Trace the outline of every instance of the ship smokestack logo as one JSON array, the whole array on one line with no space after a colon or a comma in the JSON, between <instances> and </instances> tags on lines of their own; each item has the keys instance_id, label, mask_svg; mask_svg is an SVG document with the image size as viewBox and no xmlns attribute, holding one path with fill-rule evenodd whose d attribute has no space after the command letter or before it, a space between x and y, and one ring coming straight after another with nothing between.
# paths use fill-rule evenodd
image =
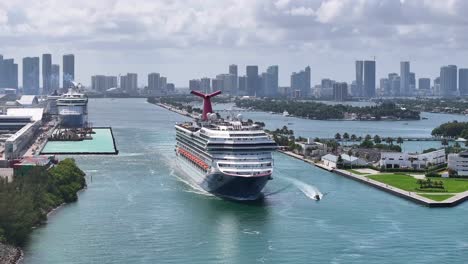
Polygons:
<instances>
[{"instance_id":1,"label":"ship smokestack logo","mask_svg":"<svg viewBox=\"0 0 468 264\"><path fill-rule=\"evenodd\" d=\"M211 97L221 94L221 91L219 90L210 94L205 94L198 91L191 91L191 94L193 94L202 98L203 98L203 108L202 119L203 121L207 121L208 119L207 113L213 113L211 102Z\"/></svg>"}]
</instances>

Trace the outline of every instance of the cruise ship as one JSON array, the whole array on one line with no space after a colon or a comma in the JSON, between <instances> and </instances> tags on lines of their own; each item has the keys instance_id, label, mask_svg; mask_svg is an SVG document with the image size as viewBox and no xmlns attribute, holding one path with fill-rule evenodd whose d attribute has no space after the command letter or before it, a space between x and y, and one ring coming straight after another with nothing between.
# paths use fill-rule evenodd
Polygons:
<instances>
[{"instance_id":1,"label":"cruise ship","mask_svg":"<svg viewBox=\"0 0 468 264\"><path fill-rule=\"evenodd\" d=\"M61 126L65 128L81 128L87 125L88 111L87 104L88 106L88 100L87 96L79 91L81 85L73 82L73 86L69 88L68 92L64 94L57 100L56 104L58 111L59 118Z\"/></svg>"},{"instance_id":2,"label":"cruise ship","mask_svg":"<svg viewBox=\"0 0 468 264\"><path fill-rule=\"evenodd\" d=\"M210 193L223 198L238 200L255 200L262 197L262 190L269 180L272 179L273 167L272 151L277 150L277 144L269 138L260 126L252 123L243 121L241 115L234 116L224 119L219 118L212 110L210 98L221 93L220 91L209 94L203 94L197 91L190 92L203 98L203 112L201 118L188 122L176 124L176 150L177 163L188 176L199 186Z\"/></svg>"}]
</instances>

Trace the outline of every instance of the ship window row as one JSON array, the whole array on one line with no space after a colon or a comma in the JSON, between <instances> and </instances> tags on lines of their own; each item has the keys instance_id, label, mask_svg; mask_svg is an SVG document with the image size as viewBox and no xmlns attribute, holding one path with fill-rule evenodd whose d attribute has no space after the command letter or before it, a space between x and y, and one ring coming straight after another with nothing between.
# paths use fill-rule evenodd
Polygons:
<instances>
[{"instance_id":1,"label":"ship window row","mask_svg":"<svg viewBox=\"0 0 468 264\"><path fill-rule=\"evenodd\" d=\"M247 174L245 172L231 171L224 171L225 173L239 175L247 175L251 176L263 174L267 173L271 173L271 171L269 170L265 171L259 172L251 172Z\"/></svg>"},{"instance_id":2,"label":"ship window row","mask_svg":"<svg viewBox=\"0 0 468 264\"><path fill-rule=\"evenodd\" d=\"M191 146L195 146L196 147L202 151L205 151L205 145L197 141L192 140L182 137L177 137L177 140L185 143Z\"/></svg>"},{"instance_id":3,"label":"ship window row","mask_svg":"<svg viewBox=\"0 0 468 264\"><path fill-rule=\"evenodd\" d=\"M205 155L205 156L209 156L210 155L206 154L205 149L201 148L198 146L192 143L188 143L183 140L179 140L179 144L183 145L184 147L193 151L201 153Z\"/></svg>"},{"instance_id":4,"label":"ship window row","mask_svg":"<svg viewBox=\"0 0 468 264\"><path fill-rule=\"evenodd\" d=\"M267 167L271 167L271 163L263 164L249 164L251 165L243 164L244 165L236 164L223 164L219 163L218 166L221 167L225 167L242 168L258 168Z\"/></svg>"},{"instance_id":5,"label":"ship window row","mask_svg":"<svg viewBox=\"0 0 468 264\"><path fill-rule=\"evenodd\" d=\"M251 134L229 134L230 137L247 137L262 136L266 136L266 134L264 133L255 133Z\"/></svg>"}]
</instances>

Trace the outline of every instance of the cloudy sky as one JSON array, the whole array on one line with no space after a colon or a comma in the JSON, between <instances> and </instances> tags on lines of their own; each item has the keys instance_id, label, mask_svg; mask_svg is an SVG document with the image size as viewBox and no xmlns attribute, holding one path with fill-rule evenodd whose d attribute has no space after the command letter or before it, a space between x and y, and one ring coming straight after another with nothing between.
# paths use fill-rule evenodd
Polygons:
<instances>
[{"instance_id":1,"label":"cloudy sky","mask_svg":"<svg viewBox=\"0 0 468 264\"><path fill-rule=\"evenodd\" d=\"M188 86L188 79L206 76L211 77L219 73L226 72L229 64L238 64L240 74L244 74L246 64L258 64L262 72L268 65L277 64L280 68L280 85L289 85L290 72L299 70L307 65L311 65L313 83L318 83L321 78L331 78L341 81L351 81L354 77L354 60L376 58L378 79L389 72L399 72L399 60L411 60L411 71L416 72L417 77L437 76L441 65L452 64L468 68L468 1L463 0L195 0L32 0L0 1L0 54L20 60L26 56L37 56L43 53L52 53L54 63L61 62L61 54L74 53L76 57L76 74L79 81L88 85L91 75L102 74L116 75L136 71L139 75L139 85L145 85L147 72L159 72L180 87Z\"/></svg>"}]
</instances>

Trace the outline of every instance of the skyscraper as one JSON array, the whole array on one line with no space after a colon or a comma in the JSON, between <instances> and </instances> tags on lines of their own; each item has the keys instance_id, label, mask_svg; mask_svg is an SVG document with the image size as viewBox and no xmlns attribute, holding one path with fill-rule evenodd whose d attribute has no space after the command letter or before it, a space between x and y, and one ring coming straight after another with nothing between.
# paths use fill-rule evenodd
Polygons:
<instances>
[{"instance_id":1,"label":"skyscraper","mask_svg":"<svg viewBox=\"0 0 468 264\"><path fill-rule=\"evenodd\" d=\"M239 76L238 79L238 95L244 96L247 95L247 77L245 76ZM214 91L215 91L214 87L213 90Z\"/></svg>"},{"instance_id":2,"label":"skyscraper","mask_svg":"<svg viewBox=\"0 0 468 264\"><path fill-rule=\"evenodd\" d=\"M346 82L335 82L333 85L333 97L335 101L346 101L348 96L348 86Z\"/></svg>"},{"instance_id":3,"label":"skyscraper","mask_svg":"<svg viewBox=\"0 0 468 264\"><path fill-rule=\"evenodd\" d=\"M400 94L400 85L401 81L399 75L396 73L392 73L388 74L388 77L390 89L390 95L393 96L399 96Z\"/></svg>"},{"instance_id":4,"label":"skyscraper","mask_svg":"<svg viewBox=\"0 0 468 264\"><path fill-rule=\"evenodd\" d=\"M363 64L364 66L363 61L357 61L355 62L356 72L356 91L357 89L355 96L363 96L364 93L363 88L364 79Z\"/></svg>"},{"instance_id":5,"label":"skyscraper","mask_svg":"<svg viewBox=\"0 0 468 264\"><path fill-rule=\"evenodd\" d=\"M148 89L149 93L153 95L160 94L162 91L160 87L160 74L158 73L152 73L148 74Z\"/></svg>"},{"instance_id":6,"label":"skyscraper","mask_svg":"<svg viewBox=\"0 0 468 264\"><path fill-rule=\"evenodd\" d=\"M440 74L440 95L443 96L456 96L457 94L457 66L453 65L447 65L449 66L445 66L441 67Z\"/></svg>"},{"instance_id":7,"label":"skyscraper","mask_svg":"<svg viewBox=\"0 0 468 264\"><path fill-rule=\"evenodd\" d=\"M421 90L425 90L429 91L431 86L431 79L429 78L419 78L418 83L418 89Z\"/></svg>"},{"instance_id":8,"label":"skyscraper","mask_svg":"<svg viewBox=\"0 0 468 264\"><path fill-rule=\"evenodd\" d=\"M189 80L189 90L192 91L200 91L200 88L201 84L200 80L196 79L191 79L193 80Z\"/></svg>"},{"instance_id":9,"label":"skyscraper","mask_svg":"<svg viewBox=\"0 0 468 264\"><path fill-rule=\"evenodd\" d=\"M391 94L390 83L388 78L381 78L380 81L380 88L382 95L386 96L390 96Z\"/></svg>"},{"instance_id":10,"label":"skyscraper","mask_svg":"<svg viewBox=\"0 0 468 264\"><path fill-rule=\"evenodd\" d=\"M376 62L374 61L364 61L364 88L365 96L369 98L375 97L376 83Z\"/></svg>"},{"instance_id":11,"label":"skyscraper","mask_svg":"<svg viewBox=\"0 0 468 264\"><path fill-rule=\"evenodd\" d=\"M210 78L204 77L205 78L201 78L200 83L200 88L202 92L206 93L210 93L211 91L211 82ZM237 83L237 77L236 79L236 85Z\"/></svg>"},{"instance_id":12,"label":"skyscraper","mask_svg":"<svg viewBox=\"0 0 468 264\"><path fill-rule=\"evenodd\" d=\"M127 80L126 78L127 84L127 92L130 94L135 94L137 93L138 85L138 77L136 73L127 73Z\"/></svg>"},{"instance_id":13,"label":"skyscraper","mask_svg":"<svg viewBox=\"0 0 468 264\"><path fill-rule=\"evenodd\" d=\"M117 87L117 76L96 75L91 77L92 81L91 80L92 85L92 89L99 92L106 92L108 89Z\"/></svg>"},{"instance_id":14,"label":"skyscraper","mask_svg":"<svg viewBox=\"0 0 468 264\"><path fill-rule=\"evenodd\" d=\"M279 80L278 82L279 76L279 68L277 65L275 65L267 67L268 79L269 77L267 91L265 95L269 97L275 97L278 95L279 85Z\"/></svg>"},{"instance_id":15,"label":"skyscraper","mask_svg":"<svg viewBox=\"0 0 468 264\"><path fill-rule=\"evenodd\" d=\"M18 87L18 64L14 63L14 59L3 59L3 55L0 55L0 88L12 88L17 89Z\"/></svg>"},{"instance_id":16,"label":"skyscraper","mask_svg":"<svg viewBox=\"0 0 468 264\"><path fill-rule=\"evenodd\" d=\"M62 74L63 80L63 88L66 92L72 85L71 81L74 81L75 75L75 59L73 54L66 54L68 55L63 55L63 62L62 66L63 70L63 76Z\"/></svg>"},{"instance_id":17,"label":"skyscraper","mask_svg":"<svg viewBox=\"0 0 468 264\"><path fill-rule=\"evenodd\" d=\"M295 94L300 94L300 97L304 98L309 96L311 87L310 85L311 83L311 71L309 66L308 65L305 69L297 73L293 72L291 76L291 89L294 95Z\"/></svg>"},{"instance_id":18,"label":"skyscraper","mask_svg":"<svg viewBox=\"0 0 468 264\"><path fill-rule=\"evenodd\" d=\"M238 91L238 69L237 65L233 64L229 66L229 74L233 75L234 77L234 86L232 92L231 90L231 94L236 95L237 95Z\"/></svg>"},{"instance_id":19,"label":"skyscraper","mask_svg":"<svg viewBox=\"0 0 468 264\"><path fill-rule=\"evenodd\" d=\"M51 90L50 92L56 91L60 89L60 66L56 64L54 64L52 65L51 78Z\"/></svg>"},{"instance_id":20,"label":"skyscraper","mask_svg":"<svg viewBox=\"0 0 468 264\"><path fill-rule=\"evenodd\" d=\"M410 92L410 62L408 61L404 61L400 62L400 95L403 96L408 96Z\"/></svg>"},{"instance_id":21,"label":"skyscraper","mask_svg":"<svg viewBox=\"0 0 468 264\"><path fill-rule=\"evenodd\" d=\"M52 59L51 54L43 54L42 57L42 88L43 86L42 94L46 95L50 94L50 93L52 89Z\"/></svg>"},{"instance_id":22,"label":"skyscraper","mask_svg":"<svg viewBox=\"0 0 468 264\"><path fill-rule=\"evenodd\" d=\"M252 66L246 66L246 76L247 80L246 81L247 95L251 96L255 96L257 92L259 89L259 81L258 70L258 66L254 65L250 65Z\"/></svg>"},{"instance_id":23,"label":"skyscraper","mask_svg":"<svg viewBox=\"0 0 468 264\"><path fill-rule=\"evenodd\" d=\"M460 95L464 96L467 95L468 95L468 68L460 68L459 71L459 87Z\"/></svg>"},{"instance_id":24,"label":"skyscraper","mask_svg":"<svg viewBox=\"0 0 468 264\"><path fill-rule=\"evenodd\" d=\"M39 95L39 66L39 57L26 57L24 58L23 59L23 93L27 95Z\"/></svg>"}]
</instances>

